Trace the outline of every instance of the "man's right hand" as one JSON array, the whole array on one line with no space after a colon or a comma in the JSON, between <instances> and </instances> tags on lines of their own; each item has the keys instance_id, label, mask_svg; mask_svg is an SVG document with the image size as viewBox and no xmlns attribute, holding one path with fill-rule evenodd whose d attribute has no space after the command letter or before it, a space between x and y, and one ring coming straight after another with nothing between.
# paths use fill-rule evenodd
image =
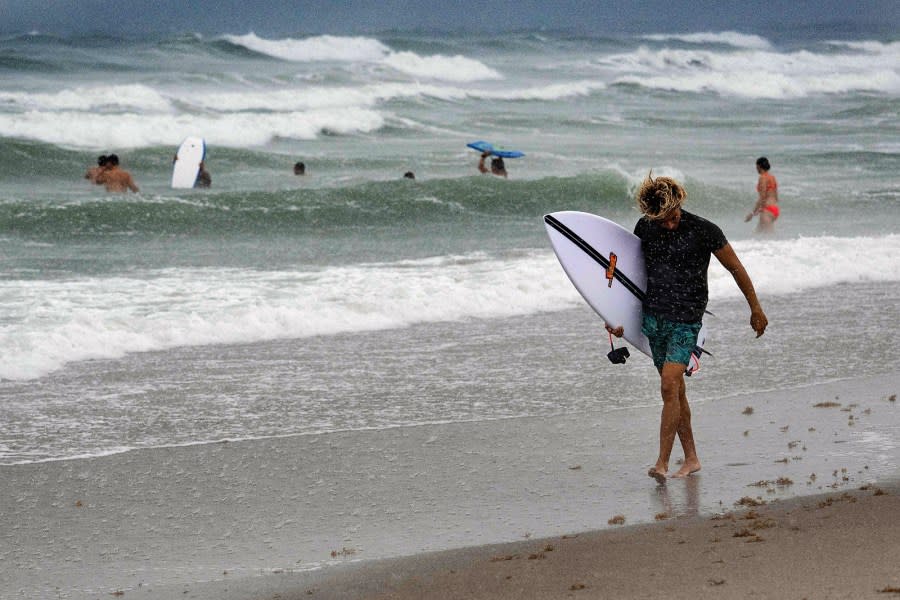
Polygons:
<instances>
[{"instance_id":1,"label":"man's right hand","mask_svg":"<svg viewBox=\"0 0 900 600\"><path fill-rule=\"evenodd\" d=\"M605 329L612 335L620 339L624 334L624 326L619 326L613 329L609 324L605 324Z\"/></svg>"},{"instance_id":2,"label":"man's right hand","mask_svg":"<svg viewBox=\"0 0 900 600\"><path fill-rule=\"evenodd\" d=\"M757 334L757 338L763 334L768 324L767 318L761 309L751 312L750 325Z\"/></svg>"}]
</instances>

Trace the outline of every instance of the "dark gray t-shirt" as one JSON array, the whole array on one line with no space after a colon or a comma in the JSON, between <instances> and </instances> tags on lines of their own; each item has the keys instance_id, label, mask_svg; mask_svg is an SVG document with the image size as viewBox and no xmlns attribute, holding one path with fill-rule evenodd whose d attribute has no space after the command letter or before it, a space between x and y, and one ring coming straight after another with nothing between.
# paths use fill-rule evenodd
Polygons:
<instances>
[{"instance_id":1,"label":"dark gray t-shirt","mask_svg":"<svg viewBox=\"0 0 900 600\"><path fill-rule=\"evenodd\" d=\"M641 218L635 226L634 232L640 239L647 270L647 289L643 305L644 311L675 322L688 323L701 322L708 300L707 272L711 254L729 243L720 228L711 222L682 209L682 215L677 229L671 232L660 226L659 222Z\"/></svg>"}]
</instances>

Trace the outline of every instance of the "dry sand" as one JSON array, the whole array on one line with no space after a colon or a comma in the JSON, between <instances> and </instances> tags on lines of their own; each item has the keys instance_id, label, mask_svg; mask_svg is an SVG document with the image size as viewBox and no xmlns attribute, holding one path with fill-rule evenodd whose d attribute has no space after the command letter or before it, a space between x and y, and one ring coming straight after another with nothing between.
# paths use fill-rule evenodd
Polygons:
<instances>
[{"instance_id":1,"label":"dry sand","mask_svg":"<svg viewBox=\"0 0 900 600\"><path fill-rule=\"evenodd\" d=\"M285 600L373 598L416 599L434 598L531 599L664 598L668 599L809 598L900 598L900 487L895 483L827 495L803 497L752 507L737 507L735 511L711 517L665 520L650 525L628 526L583 534L440 552L355 566L275 592L247 597Z\"/></svg>"}]
</instances>

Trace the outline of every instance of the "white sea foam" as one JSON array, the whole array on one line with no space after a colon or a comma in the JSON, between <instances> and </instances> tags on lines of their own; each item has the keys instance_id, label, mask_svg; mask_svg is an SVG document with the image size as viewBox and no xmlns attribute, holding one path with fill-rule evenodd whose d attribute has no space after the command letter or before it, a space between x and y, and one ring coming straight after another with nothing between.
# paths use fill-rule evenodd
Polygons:
<instances>
[{"instance_id":1,"label":"white sea foam","mask_svg":"<svg viewBox=\"0 0 900 600\"><path fill-rule=\"evenodd\" d=\"M0 136L19 137L71 147L101 148L110 147L128 148L177 144L187 134L202 135L212 145L238 147L267 144L274 136L299 139L313 139L325 131L342 134L367 133L382 128L385 119L378 109L380 104L399 99L431 98L446 101L461 101L466 99L544 101L587 95L604 86L601 82L583 81L503 90L472 88L441 84L381 83L362 86L309 86L263 91L250 90L214 92L182 97L173 92L161 93L141 85L109 88L73 88L54 94L0 93L0 101L15 105L18 110L0 114ZM190 107L187 111L175 111L175 104Z\"/></svg>"},{"instance_id":2,"label":"white sea foam","mask_svg":"<svg viewBox=\"0 0 900 600\"><path fill-rule=\"evenodd\" d=\"M448 81L465 82L495 79L502 79L502 75L493 69L476 60L459 55L450 57L439 55L423 57L411 52L395 52L385 56L383 63L406 74L421 78L430 78Z\"/></svg>"},{"instance_id":3,"label":"white sea foam","mask_svg":"<svg viewBox=\"0 0 900 600\"><path fill-rule=\"evenodd\" d=\"M703 32L688 34L652 34L641 36L641 38L656 41L667 41L672 40L695 44L722 44L740 48L767 49L771 47L771 43L766 38L751 34L744 34L732 31L724 32Z\"/></svg>"},{"instance_id":4,"label":"white sea foam","mask_svg":"<svg viewBox=\"0 0 900 600\"><path fill-rule=\"evenodd\" d=\"M764 239L737 241L732 244L751 277L758 292L762 295L782 295L842 283L867 282L900 282L900 262L896 258L900 253L900 233L877 237L838 237L832 236L806 237L790 240L772 240ZM714 267L709 272L710 298L741 295L730 274L720 267Z\"/></svg>"},{"instance_id":5,"label":"white sea foam","mask_svg":"<svg viewBox=\"0 0 900 600\"><path fill-rule=\"evenodd\" d=\"M565 83L497 90L436 84L406 83L379 83L359 87L343 86L313 86L265 91L212 92L193 98L179 98L180 102L208 110L215 110L225 112L255 110L278 111L291 111L351 107L373 107L388 101L412 98L431 98L450 101L458 101L468 99L515 100L555 100L577 96L585 96L606 86L601 82L581 80Z\"/></svg>"},{"instance_id":6,"label":"white sea foam","mask_svg":"<svg viewBox=\"0 0 900 600\"><path fill-rule=\"evenodd\" d=\"M348 37L325 35L301 39L288 39L271 40L258 37L254 32L243 35L228 35L223 37L233 44L243 46L253 51L285 60L299 62L334 61L352 62L377 61L381 59L391 50L376 39L364 37Z\"/></svg>"},{"instance_id":7,"label":"white sea foam","mask_svg":"<svg viewBox=\"0 0 900 600\"><path fill-rule=\"evenodd\" d=\"M642 47L632 52L607 57L599 61L601 65L621 72L614 82L640 85L645 87L685 92L711 92L725 95L753 98L800 98L816 94L828 94L858 91L880 92L893 95L900 94L900 53L894 44L873 46L865 43L846 53L818 53L805 50L787 53L763 50L716 51L707 49L688 50L667 48L657 49Z\"/></svg>"},{"instance_id":8,"label":"white sea foam","mask_svg":"<svg viewBox=\"0 0 900 600\"><path fill-rule=\"evenodd\" d=\"M375 111L352 107L333 109L264 114L238 112L220 115L193 116L186 114L116 114L30 111L22 114L0 114L0 136L26 138L71 147L104 148L130 148L160 145L178 145L186 135L201 135L211 144L234 147L264 145L276 137L312 140L323 132L342 134L364 133L374 131L384 126L384 117Z\"/></svg>"},{"instance_id":9,"label":"white sea foam","mask_svg":"<svg viewBox=\"0 0 900 600\"><path fill-rule=\"evenodd\" d=\"M244 342L401 327L414 323L476 317L490 318L552 309L577 301L553 258L543 253L537 257L512 261L491 260L480 255L344 267L302 272L263 272L225 269L165 270L152 279L117 278L0 283L0 307L13 316L24 306L41 307L0 328L0 378L29 379L54 370L73 360L122 356L129 352L163 349L178 346ZM533 277L535 268L550 277Z\"/></svg>"},{"instance_id":10,"label":"white sea foam","mask_svg":"<svg viewBox=\"0 0 900 600\"><path fill-rule=\"evenodd\" d=\"M161 270L142 278L84 278L72 280L0 281L0 310L7 318L0 330L0 379L31 379L56 370L70 362L93 358L117 358L127 353L195 345L240 343L402 327L417 323L477 318L497 318L559 310L582 303L549 249L506 260L482 254L327 268L321 270L260 272L254 270L220 269ZM900 234L871 238L818 237L789 240L750 240L733 243L762 297L786 294L842 283L900 281ZM711 299L739 297L740 293L729 274L713 261L709 274Z\"/></svg>"},{"instance_id":11,"label":"white sea foam","mask_svg":"<svg viewBox=\"0 0 900 600\"><path fill-rule=\"evenodd\" d=\"M514 100L555 100L576 96L584 96L605 87L602 82L582 80L576 82L500 90L430 84L408 83L379 83L360 87L340 86L310 86L261 92L251 91L215 92L182 101L206 110L237 111L257 110L278 111L292 111L347 107L373 107L392 100L412 98L430 98L449 101L458 101L467 99Z\"/></svg>"},{"instance_id":12,"label":"white sea foam","mask_svg":"<svg viewBox=\"0 0 900 600\"><path fill-rule=\"evenodd\" d=\"M499 91L479 90L471 90L467 92L467 96L477 99L504 100L512 101L517 100L531 100L550 101L579 96L586 96L597 90L605 89L606 85L600 81L581 80L571 82L524 88L517 88Z\"/></svg>"},{"instance_id":13,"label":"white sea foam","mask_svg":"<svg viewBox=\"0 0 900 600\"><path fill-rule=\"evenodd\" d=\"M831 41L827 43L832 46L848 48L869 54L881 54L890 55L896 57L900 56L900 42L892 42L886 43L872 40L858 41Z\"/></svg>"},{"instance_id":14,"label":"white sea foam","mask_svg":"<svg viewBox=\"0 0 900 600\"><path fill-rule=\"evenodd\" d=\"M82 86L63 90L53 93L36 93L0 91L0 104L6 104L14 109L26 111L81 111L122 110L163 112L173 109L170 100L156 90L146 85L133 84L110 86L105 85L91 86Z\"/></svg>"},{"instance_id":15,"label":"white sea foam","mask_svg":"<svg viewBox=\"0 0 900 600\"><path fill-rule=\"evenodd\" d=\"M459 55L450 57L441 55L423 56L407 51L394 51L376 39L360 37L318 36L298 40L291 38L268 40L251 33L239 36L224 36L227 40L257 52L285 60L300 62L330 61L379 63L413 77L446 81L465 82L496 79L503 79L501 74L477 60Z\"/></svg>"}]
</instances>

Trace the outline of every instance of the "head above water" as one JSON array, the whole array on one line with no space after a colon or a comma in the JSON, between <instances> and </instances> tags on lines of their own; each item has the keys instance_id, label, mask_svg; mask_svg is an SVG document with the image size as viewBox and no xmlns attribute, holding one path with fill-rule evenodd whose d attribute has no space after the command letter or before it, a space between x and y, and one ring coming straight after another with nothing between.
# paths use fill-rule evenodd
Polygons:
<instances>
[{"instance_id":1,"label":"head above water","mask_svg":"<svg viewBox=\"0 0 900 600\"><path fill-rule=\"evenodd\" d=\"M101 166L105 166L109 158L105 155L100 155L97 160L97 165L103 167Z\"/></svg>"},{"instance_id":2,"label":"head above water","mask_svg":"<svg viewBox=\"0 0 900 600\"><path fill-rule=\"evenodd\" d=\"M769 161L766 157L761 157L756 160L756 166L760 168L761 170L765 171L769 171L771 168Z\"/></svg>"},{"instance_id":3,"label":"head above water","mask_svg":"<svg viewBox=\"0 0 900 600\"><path fill-rule=\"evenodd\" d=\"M296 162L293 168L294 174L297 175L305 175L305 164L302 162Z\"/></svg>"},{"instance_id":4,"label":"head above water","mask_svg":"<svg viewBox=\"0 0 900 600\"><path fill-rule=\"evenodd\" d=\"M637 191L636 198L641 213L651 221L662 221L670 217L675 210L680 208L686 199L686 192L682 186L672 178L666 177L658 177L654 179L651 172L642 183Z\"/></svg>"},{"instance_id":5,"label":"head above water","mask_svg":"<svg viewBox=\"0 0 900 600\"><path fill-rule=\"evenodd\" d=\"M119 164L119 157L115 154L111 154L106 157L108 158L107 159L106 164L112 166L118 166Z\"/></svg>"},{"instance_id":6,"label":"head above water","mask_svg":"<svg viewBox=\"0 0 900 600\"><path fill-rule=\"evenodd\" d=\"M404 173L403 177L407 179L415 179L415 176L413 172L412 171L408 171Z\"/></svg>"},{"instance_id":7,"label":"head above water","mask_svg":"<svg viewBox=\"0 0 900 600\"><path fill-rule=\"evenodd\" d=\"M505 163L501 157L496 157L491 160L491 172L497 174L501 173L505 173Z\"/></svg>"}]
</instances>

